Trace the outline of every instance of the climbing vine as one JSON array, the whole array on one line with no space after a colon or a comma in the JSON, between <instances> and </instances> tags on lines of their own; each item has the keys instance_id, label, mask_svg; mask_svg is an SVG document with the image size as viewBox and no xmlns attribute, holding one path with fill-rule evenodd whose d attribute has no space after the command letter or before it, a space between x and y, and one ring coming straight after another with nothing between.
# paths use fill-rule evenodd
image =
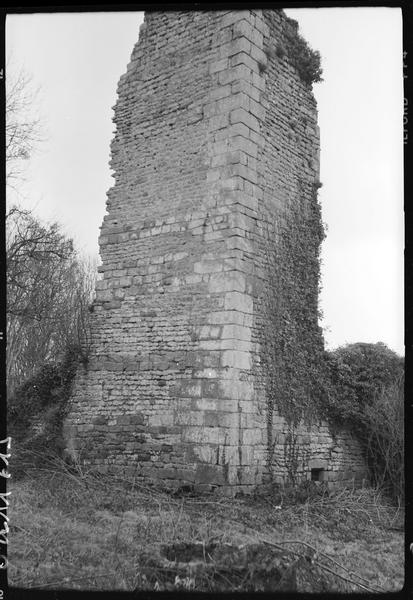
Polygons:
<instances>
[{"instance_id":1,"label":"climbing vine","mask_svg":"<svg viewBox=\"0 0 413 600\"><path fill-rule=\"evenodd\" d=\"M285 457L290 457L292 471L298 464L295 430L300 421L310 423L319 417L319 398L323 389L324 365L324 351L322 333L318 323L318 300L320 281L320 249L324 234L317 194L318 184L313 186L300 180L297 203L288 207L280 218L269 221L264 243L264 253L268 271L267 288L263 296L264 309L263 338L261 361L265 381L267 409L268 460L271 464L273 453L273 417L275 409L286 420L289 431L285 443L291 447L285 449Z\"/></svg>"},{"instance_id":2,"label":"climbing vine","mask_svg":"<svg viewBox=\"0 0 413 600\"><path fill-rule=\"evenodd\" d=\"M41 454L51 451L59 453L62 445L62 427L70 396L73 382L81 357L81 350L76 346L69 346L61 360L44 364L30 379L16 389L15 393L8 400L8 429L13 438L18 440L20 454L17 458L25 462L29 461L36 463L37 457L41 458ZM37 424L41 427L39 432L33 426ZM36 454L32 453L35 448Z\"/></svg>"}]
</instances>

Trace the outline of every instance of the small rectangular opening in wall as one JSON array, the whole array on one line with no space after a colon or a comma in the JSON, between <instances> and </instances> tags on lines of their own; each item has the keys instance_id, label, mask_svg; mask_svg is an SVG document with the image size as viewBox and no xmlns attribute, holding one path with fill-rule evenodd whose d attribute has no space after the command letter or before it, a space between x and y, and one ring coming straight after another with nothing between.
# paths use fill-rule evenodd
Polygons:
<instances>
[{"instance_id":1,"label":"small rectangular opening in wall","mask_svg":"<svg viewBox=\"0 0 413 600\"><path fill-rule=\"evenodd\" d=\"M311 470L311 481L323 481L324 473L324 469L322 468L314 468L312 469Z\"/></svg>"}]
</instances>

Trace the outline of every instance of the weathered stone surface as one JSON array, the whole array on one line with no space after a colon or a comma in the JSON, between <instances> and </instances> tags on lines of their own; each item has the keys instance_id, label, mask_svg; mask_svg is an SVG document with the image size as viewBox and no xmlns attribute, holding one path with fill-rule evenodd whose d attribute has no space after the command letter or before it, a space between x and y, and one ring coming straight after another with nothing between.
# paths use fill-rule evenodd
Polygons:
<instances>
[{"instance_id":1,"label":"weathered stone surface","mask_svg":"<svg viewBox=\"0 0 413 600\"><path fill-rule=\"evenodd\" d=\"M280 482L286 477L285 446L291 435L285 419L274 408L272 446L268 440L267 401L259 358L261 335L259 325L268 267L260 242L270 214L279 220L295 201L300 178L315 183L319 176L319 139L316 105L309 85L303 83L287 56L281 60L267 49L284 40L289 25L282 10L232 10L228 11L148 12L125 74L120 78L114 116L116 131L110 150L115 183L109 191L99 242L102 261L92 316L92 336L89 366L78 370L65 430L67 451L108 472L120 469L166 485L188 482L200 489L248 490L270 478ZM301 424L296 432L299 448L298 477L309 478L311 465L324 465L326 480L333 483L364 475L359 449L349 433L339 434L334 442L325 423L310 429Z\"/></svg>"}]
</instances>

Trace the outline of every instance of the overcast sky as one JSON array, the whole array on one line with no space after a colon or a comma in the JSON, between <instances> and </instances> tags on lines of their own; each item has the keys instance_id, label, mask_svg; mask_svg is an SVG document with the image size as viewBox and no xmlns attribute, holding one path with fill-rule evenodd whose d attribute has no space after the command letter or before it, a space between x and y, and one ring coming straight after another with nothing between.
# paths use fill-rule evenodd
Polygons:
<instances>
[{"instance_id":1,"label":"overcast sky","mask_svg":"<svg viewBox=\"0 0 413 600\"><path fill-rule=\"evenodd\" d=\"M328 226L327 238L323 245L323 286L321 302L327 347L333 348L346 343L382 341L399 353L404 353L403 294L403 251L402 136L403 86L402 71L402 20L399 8L357 8L299 9L286 11L289 16L298 20L301 32L313 48L321 52L324 82L313 86L318 105L321 134L321 200L324 220ZM111 107L115 104L117 82L126 67L144 15L137 12L8 15L6 23L7 54L12 54L13 65L23 66L40 88L38 107L44 124L45 141L25 166L26 183L19 191L20 203L35 210L42 218L59 221L84 253L97 255L99 229L105 212L106 192L113 183L108 165L110 143L114 130Z\"/></svg>"}]
</instances>

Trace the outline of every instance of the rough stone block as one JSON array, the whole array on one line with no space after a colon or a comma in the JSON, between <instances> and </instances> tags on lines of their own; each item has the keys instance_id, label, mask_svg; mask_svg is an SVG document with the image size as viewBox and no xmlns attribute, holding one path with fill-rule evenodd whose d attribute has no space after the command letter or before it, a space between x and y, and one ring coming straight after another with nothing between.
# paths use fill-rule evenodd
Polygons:
<instances>
[{"instance_id":1,"label":"rough stone block","mask_svg":"<svg viewBox=\"0 0 413 600\"><path fill-rule=\"evenodd\" d=\"M221 20L220 27L224 27L236 24L237 22L245 20L248 22L252 22L253 18L252 12L249 10L236 10L234 11L229 11L225 14L223 16Z\"/></svg>"},{"instance_id":2,"label":"rough stone block","mask_svg":"<svg viewBox=\"0 0 413 600\"><path fill-rule=\"evenodd\" d=\"M259 72L259 65L257 61L253 59L250 55L245 52L240 52L230 58L230 63L231 67L236 66L242 64L248 67L252 71ZM248 110L249 106L244 107Z\"/></svg>"},{"instance_id":3,"label":"rough stone block","mask_svg":"<svg viewBox=\"0 0 413 600\"><path fill-rule=\"evenodd\" d=\"M240 37L244 37L249 40L251 40L253 36L254 24L249 20L244 19L234 23L233 28L233 38L236 39Z\"/></svg>"},{"instance_id":4,"label":"rough stone block","mask_svg":"<svg viewBox=\"0 0 413 600\"><path fill-rule=\"evenodd\" d=\"M243 108L237 108L230 112L230 123L232 124L239 123L243 124L250 129L259 133L260 131L260 121L252 114ZM239 68L238 66L234 68Z\"/></svg>"},{"instance_id":5,"label":"rough stone block","mask_svg":"<svg viewBox=\"0 0 413 600\"><path fill-rule=\"evenodd\" d=\"M199 348L203 350L221 350L221 342L220 340L210 339L201 339L198 344Z\"/></svg>"},{"instance_id":6,"label":"rough stone block","mask_svg":"<svg viewBox=\"0 0 413 600\"><path fill-rule=\"evenodd\" d=\"M208 316L208 322L215 324L238 324L243 325L244 323L245 315L236 311L232 309L231 310L219 311L211 312Z\"/></svg>"},{"instance_id":7,"label":"rough stone block","mask_svg":"<svg viewBox=\"0 0 413 600\"><path fill-rule=\"evenodd\" d=\"M229 114L217 114L219 115L214 115L209 118L209 127L211 131L221 130L226 128L229 123ZM211 161L211 166L213 167L218 166L225 163L215 160L218 157L214 157Z\"/></svg>"},{"instance_id":8,"label":"rough stone block","mask_svg":"<svg viewBox=\"0 0 413 600\"><path fill-rule=\"evenodd\" d=\"M225 471L223 467L217 465L199 464L196 469L195 476L195 484L203 484L224 485L226 481Z\"/></svg>"},{"instance_id":9,"label":"rough stone block","mask_svg":"<svg viewBox=\"0 0 413 600\"><path fill-rule=\"evenodd\" d=\"M183 381L178 384L175 389L176 395L184 397L201 397L201 393L202 391L201 386L201 382L196 382L192 380L187 381Z\"/></svg>"},{"instance_id":10,"label":"rough stone block","mask_svg":"<svg viewBox=\"0 0 413 600\"><path fill-rule=\"evenodd\" d=\"M246 341L251 341L251 328L240 325L230 324L232 325L224 325L222 332L222 339L234 339Z\"/></svg>"},{"instance_id":11,"label":"rough stone block","mask_svg":"<svg viewBox=\"0 0 413 600\"><path fill-rule=\"evenodd\" d=\"M202 383L202 398L218 398L222 396L221 391L221 382L217 380L204 380Z\"/></svg>"},{"instance_id":12,"label":"rough stone block","mask_svg":"<svg viewBox=\"0 0 413 600\"><path fill-rule=\"evenodd\" d=\"M224 307L226 311L234 310L243 313L253 313L253 302L252 297L244 293L241 293L237 291L233 291L225 293L225 300Z\"/></svg>"},{"instance_id":13,"label":"rough stone block","mask_svg":"<svg viewBox=\"0 0 413 600\"><path fill-rule=\"evenodd\" d=\"M249 353L253 351L254 347L251 341L238 340L232 339L222 339L219 347L223 350L230 350L235 348L237 350Z\"/></svg>"},{"instance_id":14,"label":"rough stone block","mask_svg":"<svg viewBox=\"0 0 413 600\"><path fill-rule=\"evenodd\" d=\"M239 272L235 271L233 272L229 272L213 274L210 277L208 287L209 292L214 293L222 293L234 291L241 292L245 292L245 275Z\"/></svg>"},{"instance_id":15,"label":"rough stone block","mask_svg":"<svg viewBox=\"0 0 413 600\"><path fill-rule=\"evenodd\" d=\"M225 85L237 80L242 79L250 79L250 69L245 65L241 64L222 71L219 74L219 82L221 85ZM234 48L233 55L240 51ZM237 121L230 121L233 122L239 122Z\"/></svg>"},{"instance_id":16,"label":"rough stone block","mask_svg":"<svg viewBox=\"0 0 413 600\"><path fill-rule=\"evenodd\" d=\"M243 370L247 370L251 369L252 362L250 353L234 350L223 350L222 356L221 363L223 367L235 367Z\"/></svg>"},{"instance_id":17,"label":"rough stone block","mask_svg":"<svg viewBox=\"0 0 413 600\"><path fill-rule=\"evenodd\" d=\"M223 397L230 398L238 400L247 400L252 399L254 391L252 382L248 381L242 381L238 379L227 379L221 381L221 386ZM237 364L237 368L240 368Z\"/></svg>"},{"instance_id":18,"label":"rough stone block","mask_svg":"<svg viewBox=\"0 0 413 600\"><path fill-rule=\"evenodd\" d=\"M209 71L211 74L222 71L228 68L229 64L229 60L228 57L224 56L224 57L214 61L209 64Z\"/></svg>"},{"instance_id":19,"label":"rough stone block","mask_svg":"<svg viewBox=\"0 0 413 600\"><path fill-rule=\"evenodd\" d=\"M202 326L199 330L199 335L200 339L206 338L207 339L215 339L219 337L220 337L221 329L220 327L214 326L204 325L206 326Z\"/></svg>"}]
</instances>

